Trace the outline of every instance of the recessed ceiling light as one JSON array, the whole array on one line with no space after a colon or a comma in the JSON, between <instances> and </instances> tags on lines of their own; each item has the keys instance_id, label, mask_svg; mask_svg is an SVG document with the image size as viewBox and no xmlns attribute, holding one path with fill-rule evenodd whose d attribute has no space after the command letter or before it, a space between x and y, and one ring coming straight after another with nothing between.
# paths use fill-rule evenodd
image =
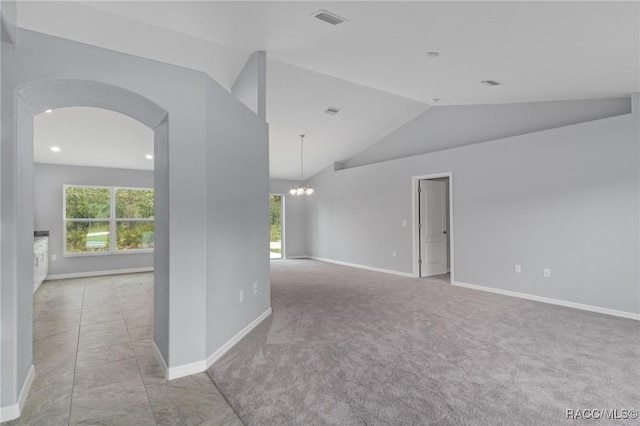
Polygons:
<instances>
[{"instance_id":1,"label":"recessed ceiling light","mask_svg":"<svg viewBox=\"0 0 640 426\"><path fill-rule=\"evenodd\" d=\"M483 80L485 81L481 81L481 83L487 86L493 87L502 85L503 84L495 80Z\"/></svg>"},{"instance_id":2,"label":"recessed ceiling light","mask_svg":"<svg viewBox=\"0 0 640 426\"><path fill-rule=\"evenodd\" d=\"M55 146L51 146L50 149L53 152L59 152L62 150L59 147Z\"/></svg>"},{"instance_id":3,"label":"recessed ceiling light","mask_svg":"<svg viewBox=\"0 0 640 426\"><path fill-rule=\"evenodd\" d=\"M440 56L440 53L435 51L430 51L426 53L427 56L433 58Z\"/></svg>"},{"instance_id":4,"label":"recessed ceiling light","mask_svg":"<svg viewBox=\"0 0 640 426\"><path fill-rule=\"evenodd\" d=\"M149 160L153 159L153 155L149 154L148 154L144 157Z\"/></svg>"},{"instance_id":5,"label":"recessed ceiling light","mask_svg":"<svg viewBox=\"0 0 640 426\"><path fill-rule=\"evenodd\" d=\"M47 113L51 113L52 111L52 109L48 109L44 112Z\"/></svg>"},{"instance_id":6,"label":"recessed ceiling light","mask_svg":"<svg viewBox=\"0 0 640 426\"><path fill-rule=\"evenodd\" d=\"M328 23L332 25L337 25L342 23L348 20L328 11L324 10L320 10L312 14L312 15L318 19Z\"/></svg>"},{"instance_id":7,"label":"recessed ceiling light","mask_svg":"<svg viewBox=\"0 0 640 426\"><path fill-rule=\"evenodd\" d=\"M339 111L340 113L340 109L332 107L330 107L324 112L327 114L332 115L336 115Z\"/></svg>"}]
</instances>

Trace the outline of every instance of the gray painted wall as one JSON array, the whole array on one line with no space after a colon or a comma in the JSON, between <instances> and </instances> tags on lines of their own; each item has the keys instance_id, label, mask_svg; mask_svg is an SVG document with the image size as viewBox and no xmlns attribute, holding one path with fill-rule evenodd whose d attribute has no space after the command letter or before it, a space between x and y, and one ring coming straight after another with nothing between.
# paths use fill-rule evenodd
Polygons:
<instances>
[{"instance_id":1,"label":"gray painted wall","mask_svg":"<svg viewBox=\"0 0 640 426\"><path fill-rule=\"evenodd\" d=\"M33 220L33 170L32 137L23 121L15 129L16 116L29 118L45 109L42 101L51 102L57 98L51 96L61 79L68 79L69 91L57 92L61 99L48 107L74 106L67 103L83 98L82 105L110 108L143 121L144 112L154 110L146 104L155 104L159 111L166 111L168 120L145 123L155 130L155 173L156 203L166 203L168 209L156 213L156 241L158 245L158 223L163 220L168 234L162 244L170 253L169 261L156 266L156 284L154 340L170 368L201 362L208 356L208 340L212 335L206 332L208 319L206 296L211 276L217 272L207 268L207 250L209 233L218 223L209 221L208 198L216 194L208 185L251 191L264 191L256 200L265 206L265 222L268 205L268 182L257 186L250 180L234 182L218 174L218 182L211 179L212 168L206 161L215 155L208 146L211 140L245 126L245 144L261 144L266 140L267 128L263 120L250 113L235 116L234 120L216 120L216 127L206 123L213 116L242 106L238 100L203 73L27 31L18 30L18 44L2 50L2 149L1 153L2 189L2 342L2 406L14 405L32 362L31 337L32 320L31 263ZM249 261L230 263L227 270L238 267L238 272L250 273L265 286L263 297L268 298L268 256L258 259L249 256ZM246 324L236 319L251 316L256 306L245 304L236 307L235 316L228 319L225 328L231 335L239 332ZM263 237L246 233L238 234L236 244L249 251L267 237L267 226ZM29 102L17 101L15 89L32 83L40 90ZM247 161L268 168L267 148L252 153ZM95 83L111 85L112 90L93 97L85 96ZM220 138L215 142L222 152L234 141ZM222 289L235 286L236 282L218 280L216 285ZM158 197L160 186L168 187L167 196ZM5 274L5 257L8 261L11 274ZM265 172L259 168L256 174L262 176ZM123 91L136 96L119 95ZM16 105L26 111L15 111Z\"/></svg>"},{"instance_id":2,"label":"gray painted wall","mask_svg":"<svg viewBox=\"0 0 640 426\"><path fill-rule=\"evenodd\" d=\"M269 174L268 155L268 125L243 104L237 103L230 105L225 102L218 85L207 84L207 124L208 128L206 157L208 165L207 174L207 222L216 226L209 226L207 234L207 354L211 354L234 336L237 332L270 308L269 233ZM244 302L239 302L239 292L244 291ZM258 283L258 292L253 294L253 283Z\"/></svg>"},{"instance_id":3,"label":"gray painted wall","mask_svg":"<svg viewBox=\"0 0 640 426\"><path fill-rule=\"evenodd\" d=\"M0 342L6 338L13 337L15 331L14 329L17 322L12 308L8 311L4 307L3 299L7 298L12 301L14 297L12 293L13 288L5 289L4 283L7 279L3 275L3 267L4 257L2 253L4 249L3 227L0 225ZM16 401L15 393L16 385L12 375L9 377L0 373L0 407L4 407ZM13 355L9 352L15 349L9 345L0 344L0 369L10 371L13 367ZM2 72L3 66L2 53L5 43L0 43L0 93L3 86ZM2 103L0 101L0 130L1 140L5 139L5 131L2 125L3 118ZM0 32L4 32L6 25L4 22L4 11L0 1ZM0 161L0 192L4 190L3 181L4 170ZM4 210L2 201L0 196L0 218L3 217ZM3 154L3 143L0 146L0 158ZM5 324L12 324L12 329L7 330Z\"/></svg>"},{"instance_id":4,"label":"gray painted wall","mask_svg":"<svg viewBox=\"0 0 640 426\"><path fill-rule=\"evenodd\" d=\"M455 281L547 297L640 314L639 263L639 193L638 128L640 112L630 114L447 150L337 171L329 167L310 180L317 192L307 201L311 233L307 251L314 256L408 273L413 273L412 227L401 228L401 220L412 221L411 177L453 171L454 249ZM552 278L544 280L542 270L546 267L552 268ZM406 131L401 128L396 134L401 145ZM522 265L522 275L514 274L515 263ZM391 258L391 250L398 250L398 258Z\"/></svg>"},{"instance_id":5,"label":"gray painted wall","mask_svg":"<svg viewBox=\"0 0 640 426\"><path fill-rule=\"evenodd\" d=\"M15 37L17 26L17 4L15 0L2 0L0 3L0 21L2 22L0 30L1 36L1 40L5 42L9 42L13 43L15 41Z\"/></svg>"},{"instance_id":6,"label":"gray painted wall","mask_svg":"<svg viewBox=\"0 0 640 426\"><path fill-rule=\"evenodd\" d=\"M285 258L290 257L306 256L308 254L306 242L307 238L306 203L307 196L293 196L289 194L289 190L300 182L292 180L270 179L270 193L284 195L285 222L284 239Z\"/></svg>"},{"instance_id":7,"label":"gray painted wall","mask_svg":"<svg viewBox=\"0 0 640 426\"><path fill-rule=\"evenodd\" d=\"M136 268L153 267L153 254L121 254L74 257L64 257L63 224L63 185L67 184L76 185L89 185L135 187L154 188L154 172L150 171L69 166L36 163L34 167L34 230L50 230L49 243L49 275L67 274L100 271L105 271ZM58 255L56 263L51 260L51 255Z\"/></svg>"},{"instance_id":8,"label":"gray painted wall","mask_svg":"<svg viewBox=\"0 0 640 426\"><path fill-rule=\"evenodd\" d=\"M170 319L170 282L171 250L170 233L166 231L170 226L170 207L169 144L169 121L165 119L156 127L154 137L154 186L155 204L154 215L154 296L154 335L153 340L164 359L168 362L170 343L169 339ZM162 227L166 228L164 232L160 232Z\"/></svg>"},{"instance_id":9,"label":"gray painted wall","mask_svg":"<svg viewBox=\"0 0 640 426\"><path fill-rule=\"evenodd\" d=\"M615 99L541 102L514 104L477 105L463 106L435 106L350 159L340 164L344 168L401 158L519 135L624 114L631 113L631 103L629 98Z\"/></svg>"},{"instance_id":10,"label":"gray painted wall","mask_svg":"<svg viewBox=\"0 0 640 426\"><path fill-rule=\"evenodd\" d=\"M262 51L258 51L251 54L243 68L238 76L231 89L231 93L235 96L252 111L266 121L266 52Z\"/></svg>"},{"instance_id":11,"label":"gray painted wall","mask_svg":"<svg viewBox=\"0 0 640 426\"><path fill-rule=\"evenodd\" d=\"M27 249L26 244L18 244L18 236L26 236L29 231L28 223L19 220L23 211L32 209L32 198L16 200L15 195L24 191L28 188L26 179L18 174L19 150L17 144L9 142L17 140L13 125L14 109L19 106L14 103L10 103L7 89L13 81L11 71L13 63L12 58L5 54L13 49L13 45L3 41L1 67L2 87L1 132L0 163L1 183L0 228L1 235L0 248L1 279L0 288L0 346L0 406L5 407L15 404L32 364L30 355L32 350L32 329L18 327L32 317L31 293L26 284L22 286L15 285L19 275L28 269L32 275L33 235L31 231L30 261L16 256L19 251ZM33 165L33 159L30 164L22 164L24 170L29 174Z\"/></svg>"}]
</instances>

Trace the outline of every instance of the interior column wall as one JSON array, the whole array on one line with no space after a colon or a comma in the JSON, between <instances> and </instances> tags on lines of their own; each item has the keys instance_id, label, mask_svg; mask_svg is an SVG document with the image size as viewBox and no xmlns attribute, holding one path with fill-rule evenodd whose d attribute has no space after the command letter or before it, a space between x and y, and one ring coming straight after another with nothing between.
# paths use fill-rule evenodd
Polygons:
<instances>
[{"instance_id":1,"label":"interior column wall","mask_svg":"<svg viewBox=\"0 0 640 426\"><path fill-rule=\"evenodd\" d=\"M21 124L21 133L16 135L17 112L13 109L18 89L41 84L22 116L29 117L45 109L67 106L92 106L110 109L132 116L156 130L156 202L169 205L156 218L156 225L165 224L169 234L156 240L167 249L156 249L156 287L154 340L169 369L192 365L203 365L207 356L206 307L207 248L218 242L207 240L207 198L215 193L207 191L207 135L231 132L246 125L253 130L244 136L255 143L264 143L268 129L263 121L261 127L255 127L256 116L242 115L233 123L217 120L218 128L211 132L207 124L207 96L216 96L217 111L237 108L240 102L203 73L23 30L18 30L18 44L2 51L2 194L2 406L14 405L25 381L25 373L32 365L31 336L32 322L31 313L32 295L31 270L33 227L32 190L32 140L27 133L29 125ZM251 273L266 286L263 295L268 293L268 261L265 250L264 262L236 263L228 268ZM250 155L251 161L268 171L268 152L266 148ZM238 235L237 244L249 249L256 241L252 234ZM251 316L256 307L246 304L235 308L239 316ZM226 327L231 334L239 331L245 324L231 321ZM107 84L111 90L91 94L93 84ZM260 199L267 211L268 187L265 181ZM225 150L232 141L220 139L215 149ZM219 280L221 289L236 286L235 282ZM164 120L157 119L157 111L166 111ZM208 183L215 186L226 178L218 174L219 181ZM166 147L159 149L157 144L163 140ZM78 101L79 94L85 94L85 101ZM266 225L263 239L269 238ZM188 374L196 372L187 368Z\"/></svg>"},{"instance_id":2,"label":"interior column wall","mask_svg":"<svg viewBox=\"0 0 640 426\"><path fill-rule=\"evenodd\" d=\"M0 181L1 200L0 207L0 245L0 327L0 407L8 407L16 403L21 386L17 385L19 380L25 381L26 377L23 373L18 379L18 370L22 371L24 366L18 367L18 341L21 337L19 333L17 316L18 312L17 299L18 286L16 284L16 252L17 232L16 228L17 212L15 201L17 186L16 178L17 166L17 145L9 142L15 140L14 111L14 103L12 98L5 88L13 84L11 72L12 60L10 53L15 47L3 41L2 45L1 76L1 112ZM31 339L31 329L24 329L26 339ZM25 365L31 365L31 357L24 360Z\"/></svg>"},{"instance_id":3,"label":"interior column wall","mask_svg":"<svg viewBox=\"0 0 640 426\"><path fill-rule=\"evenodd\" d=\"M257 318L270 312L269 230L269 202L268 127L265 121L243 104L226 105L221 95L222 89L212 84L207 84L207 143L206 158L209 166L207 170L207 240L212 242L207 251L207 285L206 289L207 317L207 349L208 365L216 359L218 350L224 347L244 328ZM253 291L255 282L258 292Z\"/></svg>"}]
</instances>

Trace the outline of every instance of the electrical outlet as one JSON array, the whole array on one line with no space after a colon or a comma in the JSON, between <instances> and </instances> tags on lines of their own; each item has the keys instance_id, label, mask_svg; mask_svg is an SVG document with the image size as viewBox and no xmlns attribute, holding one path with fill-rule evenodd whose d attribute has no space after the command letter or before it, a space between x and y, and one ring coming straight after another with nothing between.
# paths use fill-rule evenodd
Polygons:
<instances>
[{"instance_id":1,"label":"electrical outlet","mask_svg":"<svg viewBox=\"0 0 640 426\"><path fill-rule=\"evenodd\" d=\"M55 254L51 256L51 261L53 262L57 261L57 254L56 256Z\"/></svg>"},{"instance_id":2,"label":"electrical outlet","mask_svg":"<svg viewBox=\"0 0 640 426\"><path fill-rule=\"evenodd\" d=\"M406 220L402 220L401 225L402 223L402 227L407 227L408 224Z\"/></svg>"},{"instance_id":3,"label":"electrical outlet","mask_svg":"<svg viewBox=\"0 0 640 426\"><path fill-rule=\"evenodd\" d=\"M397 251L393 251L392 253L392 257L395 258L397 257Z\"/></svg>"},{"instance_id":4,"label":"electrical outlet","mask_svg":"<svg viewBox=\"0 0 640 426\"><path fill-rule=\"evenodd\" d=\"M242 290L240 290L239 295L239 303L242 303L244 299L244 291Z\"/></svg>"},{"instance_id":5,"label":"electrical outlet","mask_svg":"<svg viewBox=\"0 0 640 426\"><path fill-rule=\"evenodd\" d=\"M259 283L255 282L253 284L253 293L256 294L257 294L258 290L258 284Z\"/></svg>"},{"instance_id":6,"label":"electrical outlet","mask_svg":"<svg viewBox=\"0 0 640 426\"><path fill-rule=\"evenodd\" d=\"M319 243L317 242L315 242L315 247L318 248L319 247Z\"/></svg>"},{"instance_id":7,"label":"electrical outlet","mask_svg":"<svg viewBox=\"0 0 640 426\"><path fill-rule=\"evenodd\" d=\"M515 266L515 273L520 274L521 272L521 265L517 264Z\"/></svg>"},{"instance_id":8,"label":"electrical outlet","mask_svg":"<svg viewBox=\"0 0 640 426\"><path fill-rule=\"evenodd\" d=\"M551 269L549 268L544 268L543 270L543 274L544 278L550 278L551 276Z\"/></svg>"}]
</instances>

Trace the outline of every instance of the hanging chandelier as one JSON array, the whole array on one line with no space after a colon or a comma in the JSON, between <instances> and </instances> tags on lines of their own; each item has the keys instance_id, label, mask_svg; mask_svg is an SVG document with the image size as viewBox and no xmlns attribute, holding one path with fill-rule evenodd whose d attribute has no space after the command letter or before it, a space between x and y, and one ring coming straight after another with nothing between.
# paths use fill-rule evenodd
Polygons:
<instances>
[{"instance_id":1,"label":"hanging chandelier","mask_svg":"<svg viewBox=\"0 0 640 426\"><path fill-rule=\"evenodd\" d=\"M314 190L307 182L303 181L303 140L306 135L302 134L300 136L300 143L301 147L300 152L300 158L301 166L300 179L298 185L291 188L289 192L292 195L310 195L314 193Z\"/></svg>"}]
</instances>

